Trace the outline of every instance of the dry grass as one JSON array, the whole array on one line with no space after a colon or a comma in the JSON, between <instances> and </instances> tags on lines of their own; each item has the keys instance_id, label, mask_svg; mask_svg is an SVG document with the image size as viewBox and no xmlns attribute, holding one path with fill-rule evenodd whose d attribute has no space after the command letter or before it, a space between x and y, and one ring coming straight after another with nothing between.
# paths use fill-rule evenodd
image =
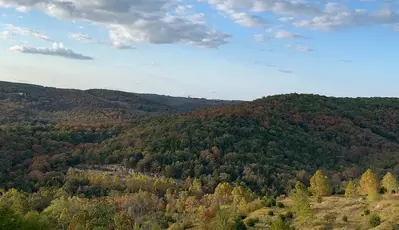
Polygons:
<instances>
[{"instance_id":1,"label":"dry grass","mask_svg":"<svg viewBox=\"0 0 399 230\"><path fill-rule=\"evenodd\" d=\"M370 201L360 198L349 199L342 196L338 196L324 197L322 203L317 203L315 198L311 197L311 204L315 214L314 220L305 227L298 227L295 229L326 229L327 221L325 218L326 215L334 215L337 217L329 229L344 230L352 230L361 229L359 230L371 229L369 226L369 216L365 215L364 212L367 208L372 213L378 214L381 218L381 225L372 229L379 230L392 230L392 224L399 224L399 198L387 195L385 195L377 201ZM273 218L277 218L278 214L284 214L289 210L286 208L281 209L276 207L271 208L263 208L250 213L247 218L259 218L260 221L254 229L268 229L267 225ZM288 208L290 206L291 200L288 198L282 201ZM276 214L272 217L268 216L268 212L270 209ZM348 221L346 222L342 220L344 216L348 216Z\"/></svg>"}]
</instances>

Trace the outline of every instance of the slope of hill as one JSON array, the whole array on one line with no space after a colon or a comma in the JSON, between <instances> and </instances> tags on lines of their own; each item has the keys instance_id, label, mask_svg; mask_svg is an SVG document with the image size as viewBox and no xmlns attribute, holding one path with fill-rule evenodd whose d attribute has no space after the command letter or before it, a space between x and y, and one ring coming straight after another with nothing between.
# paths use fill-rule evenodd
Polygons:
<instances>
[{"instance_id":1,"label":"slope of hill","mask_svg":"<svg viewBox=\"0 0 399 230\"><path fill-rule=\"evenodd\" d=\"M385 98L335 98L312 95L289 94L269 97L250 102L214 107L177 115L149 117L115 125L30 125L10 125L2 128L0 140L2 163L0 181L10 187L19 186L27 188L34 188L50 182L54 184L60 183L62 177L59 173L76 164L120 164L138 171L160 174L179 179L200 178L206 192L211 192L218 182L232 182L243 183L259 193L282 193L290 191L296 179L306 182L309 174L320 168L327 170L332 179L335 193L342 192L342 183L357 177L364 169L370 167L380 175L389 170L399 176L399 99ZM106 102L112 101L112 94L106 94ZM118 98L118 102L129 103L127 99Z\"/></svg>"},{"instance_id":2,"label":"slope of hill","mask_svg":"<svg viewBox=\"0 0 399 230\"><path fill-rule=\"evenodd\" d=\"M231 101L225 101L171 97L167 96L139 94L100 89L86 90L62 89L26 84L4 82L0 82L0 105L5 108L0 114L0 123L19 122L37 120L41 120L53 122L69 122L73 121L84 122L105 122L125 120L151 115L170 114L190 111L201 108L223 104L238 103Z\"/></svg>"},{"instance_id":3,"label":"slope of hill","mask_svg":"<svg viewBox=\"0 0 399 230\"><path fill-rule=\"evenodd\" d=\"M168 176L183 179L189 176L200 178L210 188L219 181L241 181L258 191L283 191L293 184L292 180L301 169L312 173L318 168L324 168L334 174L335 184L337 193L342 190L340 182L357 177L364 168L371 167L380 174L384 173L389 169L398 175L399 171L399 108L399 99L372 98L368 99L332 98L313 95L301 95L293 94L269 97L251 102L211 108L171 117L161 117L141 120L133 123L133 128L128 128L119 135L93 147L92 151L108 153L108 157L103 158L104 162L111 159L115 162L122 162L143 171L162 173ZM138 160L132 156L133 152L142 154L143 158ZM115 151L120 152L118 156L112 155Z\"/></svg>"}]
</instances>

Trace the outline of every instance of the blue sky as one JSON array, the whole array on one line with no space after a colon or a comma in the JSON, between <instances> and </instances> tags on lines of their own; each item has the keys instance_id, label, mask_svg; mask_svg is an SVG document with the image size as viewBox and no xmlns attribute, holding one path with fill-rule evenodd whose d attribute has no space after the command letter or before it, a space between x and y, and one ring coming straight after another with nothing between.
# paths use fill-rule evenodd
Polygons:
<instances>
[{"instance_id":1,"label":"blue sky","mask_svg":"<svg viewBox=\"0 0 399 230\"><path fill-rule=\"evenodd\" d=\"M144 1L120 0L61 1L57 0L0 0L0 80L32 83L67 88L105 88L127 91L210 98L250 100L264 96L283 93L313 93L336 96L399 96L399 69L397 62L399 55L399 4L395 1L350 0L332 1L280 0L148 0Z\"/></svg>"}]
</instances>

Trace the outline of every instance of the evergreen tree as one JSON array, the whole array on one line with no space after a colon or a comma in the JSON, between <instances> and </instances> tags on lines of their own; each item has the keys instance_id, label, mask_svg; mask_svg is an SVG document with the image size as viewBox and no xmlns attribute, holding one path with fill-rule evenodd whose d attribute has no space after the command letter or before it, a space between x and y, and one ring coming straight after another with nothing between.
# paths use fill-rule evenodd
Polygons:
<instances>
[{"instance_id":1,"label":"evergreen tree","mask_svg":"<svg viewBox=\"0 0 399 230\"><path fill-rule=\"evenodd\" d=\"M328 177L326 176L322 170L317 170L315 174L311 177L310 182L310 188L313 195L321 196L325 196L330 195L331 187Z\"/></svg>"},{"instance_id":2,"label":"evergreen tree","mask_svg":"<svg viewBox=\"0 0 399 230\"><path fill-rule=\"evenodd\" d=\"M298 223L302 225L307 224L312 222L312 219L314 215L313 211L310 204L307 192L305 187L302 183L298 182L296 184L295 191L292 195L292 209L295 213L297 216Z\"/></svg>"},{"instance_id":3,"label":"evergreen tree","mask_svg":"<svg viewBox=\"0 0 399 230\"><path fill-rule=\"evenodd\" d=\"M345 196L349 198L352 198L357 196L358 194L358 186L354 181L350 181L347 185L345 189Z\"/></svg>"},{"instance_id":4,"label":"evergreen tree","mask_svg":"<svg viewBox=\"0 0 399 230\"><path fill-rule=\"evenodd\" d=\"M392 175L393 174L389 172L383 177L382 181L382 185L387 191L389 193L393 192L397 192L398 186L398 182L396 178Z\"/></svg>"}]
</instances>

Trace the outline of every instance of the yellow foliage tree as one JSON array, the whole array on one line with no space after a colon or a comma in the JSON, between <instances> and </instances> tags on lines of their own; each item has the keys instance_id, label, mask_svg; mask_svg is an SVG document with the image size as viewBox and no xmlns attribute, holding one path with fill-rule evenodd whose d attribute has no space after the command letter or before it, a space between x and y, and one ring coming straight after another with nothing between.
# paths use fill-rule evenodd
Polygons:
<instances>
[{"instance_id":1,"label":"yellow foliage tree","mask_svg":"<svg viewBox=\"0 0 399 230\"><path fill-rule=\"evenodd\" d=\"M321 196L326 196L330 195L331 191L331 186L328 177L324 173L322 170L317 170L315 174L311 177L310 182L310 186L311 191L314 195Z\"/></svg>"},{"instance_id":2,"label":"yellow foliage tree","mask_svg":"<svg viewBox=\"0 0 399 230\"><path fill-rule=\"evenodd\" d=\"M361 195L368 195L368 198L371 200L375 200L378 196L379 182L377 177L375 173L370 169L368 169L362 176L360 182L359 191Z\"/></svg>"},{"instance_id":3,"label":"yellow foliage tree","mask_svg":"<svg viewBox=\"0 0 399 230\"><path fill-rule=\"evenodd\" d=\"M358 186L355 182L351 181L347 184L347 185L345 189L345 196L349 198L352 198L357 196L358 194Z\"/></svg>"},{"instance_id":4,"label":"yellow foliage tree","mask_svg":"<svg viewBox=\"0 0 399 230\"><path fill-rule=\"evenodd\" d=\"M198 198L202 196L203 195L202 184L200 180L198 179L194 179L194 180L190 186L189 185L189 190L190 194L194 195L195 196Z\"/></svg>"},{"instance_id":5,"label":"yellow foliage tree","mask_svg":"<svg viewBox=\"0 0 399 230\"><path fill-rule=\"evenodd\" d=\"M231 196L232 188L229 183L220 183L215 189L214 195L218 198L219 202L225 203L230 201L231 200Z\"/></svg>"},{"instance_id":6,"label":"yellow foliage tree","mask_svg":"<svg viewBox=\"0 0 399 230\"><path fill-rule=\"evenodd\" d=\"M389 172L383 177L382 181L382 185L387 191L389 193L393 192L397 192L398 188L398 182L396 178L392 175L393 174Z\"/></svg>"}]
</instances>

